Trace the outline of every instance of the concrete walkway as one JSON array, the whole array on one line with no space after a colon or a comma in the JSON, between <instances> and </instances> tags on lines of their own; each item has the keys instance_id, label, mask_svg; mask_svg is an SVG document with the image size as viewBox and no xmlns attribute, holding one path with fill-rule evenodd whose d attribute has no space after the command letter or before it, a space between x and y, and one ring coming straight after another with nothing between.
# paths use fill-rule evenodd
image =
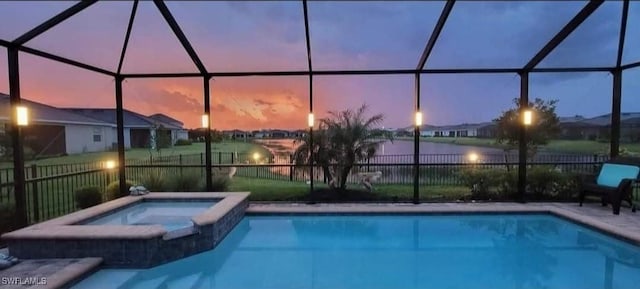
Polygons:
<instances>
[{"instance_id":1,"label":"concrete walkway","mask_svg":"<svg viewBox=\"0 0 640 289\"><path fill-rule=\"evenodd\" d=\"M23 260L19 263L7 269L0 271L0 288L5 289L48 289L59 288L93 270L102 262L102 258L85 258L81 259L50 259L28 260Z\"/></svg>"}]
</instances>

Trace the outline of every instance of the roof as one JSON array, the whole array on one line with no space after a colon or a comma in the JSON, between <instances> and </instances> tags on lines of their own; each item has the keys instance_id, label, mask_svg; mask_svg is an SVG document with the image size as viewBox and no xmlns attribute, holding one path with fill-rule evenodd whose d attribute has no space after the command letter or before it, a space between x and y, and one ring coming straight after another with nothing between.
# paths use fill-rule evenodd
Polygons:
<instances>
[{"instance_id":1,"label":"roof","mask_svg":"<svg viewBox=\"0 0 640 289\"><path fill-rule=\"evenodd\" d=\"M20 103L29 109L30 117L34 123L45 123L68 124L94 125L97 126L113 126L113 124L108 122L69 111L51 106L28 100L23 98ZM10 98L8 95L0 93L0 120L8 120L10 115Z\"/></svg>"},{"instance_id":2,"label":"roof","mask_svg":"<svg viewBox=\"0 0 640 289\"><path fill-rule=\"evenodd\" d=\"M583 120L582 122L588 124L600 126L607 126L611 124L611 114L609 113L610 114L606 114L587 119ZM621 113L621 122L624 122L631 121L636 118L640 118L640 112L623 112L625 113Z\"/></svg>"},{"instance_id":3,"label":"roof","mask_svg":"<svg viewBox=\"0 0 640 289\"><path fill-rule=\"evenodd\" d=\"M116 108L62 108L67 111L98 119L104 122L115 124L116 122ZM134 128L148 128L154 124L153 120L145 116L125 109L123 110L124 124L125 127Z\"/></svg>"},{"instance_id":4,"label":"roof","mask_svg":"<svg viewBox=\"0 0 640 289\"><path fill-rule=\"evenodd\" d=\"M580 115L575 115L577 116L563 117L559 117L559 123L567 123L580 122L586 119L584 117Z\"/></svg>"},{"instance_id":5,"label":"roof","mask_svg":"<svg viewBox=\"0 0 640 289\"><path fill-rule=\"evenodd\" d=\"M170 117L164 114L158 113L148 116L148 117L157 121L163 124L165 124L173 126L182 128L184 124L184 123L176 119Z\"/></svg>"},{"instance_id":6,"label":"roof","mask_svg":"<svg viewBox=\"0 0 640 289\"><path fill-rule=\"evenodd\" d=\"M427 125L423 125L421 128L422 131L427 130L451 130L478 129L489 126L495 125L495 123L493 122L483 122L481 123L466 123L454 125L439 126Z\"/></svg>"}]
</instances>

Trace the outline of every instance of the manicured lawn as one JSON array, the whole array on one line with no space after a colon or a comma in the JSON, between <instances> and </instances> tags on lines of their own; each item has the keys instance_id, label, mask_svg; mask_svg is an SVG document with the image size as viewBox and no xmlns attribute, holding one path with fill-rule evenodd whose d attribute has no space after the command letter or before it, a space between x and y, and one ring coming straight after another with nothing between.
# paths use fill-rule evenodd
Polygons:
<instances>
[{"instance_id":1,"label":"manicured lawn","mask_svg":"<svg viewBox=\"0 0 640 289\"><path fill-rule=\"evenodd\" d=\"M541 148L545 151L568 153L591 154L608 154L609 145L610 144L596 141L582 140L553 140ZM506 146L496 144L494 139L475 138L465 137L456 138L440 137L423 137L420 141L439 143L446 143L458 145L480 146L484 147L505 148ZM632 154L636 155L640 154L640 144L634 143L632 144L621 144L621 148Z\"/></svg>"},{"instance_id":2,"label":"manicured lawn","mask_svg":"<svg viewBox=\"0 0 640 289\"><path fill-rule=\"evenodd\" d=\"M127 160L147 160L152 156L155 158L159 156L165 157L169 156L188 155L195 155L204 153L205 143L193 143L192 145L182 146L176 146L169 148L162 149L159 153L154 150L142 148L132 149L125 151L125 156ZM83 163L99 162L110 159L117 160L117 152L98 152L94 153L87 153L41 159L33 161L27 161L26 164L28 166L34 163L38 165L53 165L60 164ZM254 152L258 152L262 156L270 156L269 151L257 144L246 142L237 142L227 141L229 142L215 143L212 146L214 163L217 158L217 152L229 153L237 152L242 163L248 156L250 157ZM12 163L8 162L1 162L0 167L12 167Z\"/></svg>"},{"instance_id":3,"label":"manicured lawn","mask_svg":"<svg viewBox=\"0 0 640 289\"><path fill-rule=\"evenodd\" d=\"M255 201L296 201L305 200L309 192L309 185L303 182L258 179L247 177L234 177L230 184L229 191L246 191L251 192L250 200ZM424 201L437 200L447 200L454 201L460 199L461 197L469 194L469 189L462 186L420 186L420 199ZM387 185L381 184L379 185L374 185L374 195L383 199L392 199L395 197L400 201L408 201L413 199L413 185ZM315 189L327 188L326 184L316 182ZM351 184L348 188L357 189L363 189L358 184Z\"/></svg>"}]
</instances>

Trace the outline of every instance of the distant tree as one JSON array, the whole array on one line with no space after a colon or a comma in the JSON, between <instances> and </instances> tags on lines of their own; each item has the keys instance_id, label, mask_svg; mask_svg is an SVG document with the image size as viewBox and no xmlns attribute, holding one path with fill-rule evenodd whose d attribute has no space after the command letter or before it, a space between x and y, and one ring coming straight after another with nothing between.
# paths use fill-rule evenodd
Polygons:
<instances>
[{"instance_id":1,"label":"distant tree","mask_svg":"<svg viewBox=\"0 0 640 289\"><path fill-rule=\"evenodd\" d=\"M225 137L223 133L219 130L213 129L215 130L211 130L211 138L212 142L217 143L221 142L223 141Z\"/></svg>"},{"instance_id":2,"label":"distant tree","mask_svg":"<svg viewBox=\"0 0 640 289\"><path fill-rule=\"evenodd\" d=\"M329 117L320 120L319 129L313 133L313 145L311 145L309 135L297 140L301 143L294 153L294 161L300 165L309 163L311 156L313 156L315 163L321 166L330 184L337 187L343 192L346 188L347 177L356 163L374 156L380 144L388 140L394 140L391 132L375 128L385 119L382 114L366 117L367 106L363 105L356 110L349 109L338 112L329 112Z\"/></svg>"},{"instance_id":3,"label":"distant tree","mask_svg":"<svg viewBox=\"0 0 640 289\"><path fill-rule=\"evenodd\" d=\"M546 144L559 133L559 120L555 111L558 100L551 100L547 101L537 98L534 101L529 103L529 107L533 112L533 123L527 129L527 153L530 159L537 153L539 147ZM519 99L514 99L515 107L503 112L501 116L494 120L498 126L496 143L501 144L505 144L511 149L516 149L519 145L520 130L522 123L522 119L519 112Z\"/></svg>"}]
</instances>

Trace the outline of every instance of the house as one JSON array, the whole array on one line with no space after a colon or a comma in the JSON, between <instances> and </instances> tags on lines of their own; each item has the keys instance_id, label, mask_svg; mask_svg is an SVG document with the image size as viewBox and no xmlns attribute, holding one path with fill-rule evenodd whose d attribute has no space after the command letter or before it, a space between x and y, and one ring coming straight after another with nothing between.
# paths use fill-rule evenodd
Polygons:
<instances>
[{"instance_id":1,"label":"house","mask_svg":"<svg viewBox=\"0 0 640 289\"><path fill-rule=\"evenodd\" d=\"M289 131L283 130L271 129L273 130L269 130L270 137L273 138L288 138L289 136Z\"/></svg>"},{"instance_id":2,"label":"house","mask_svg":"<svg viewBox=\"0 0 640 289\"><path fill-rule=\"evenodd\" d=\"M187 131L182 127L182 123L178 121L163 115L155 114L156 118L151 118L135 112L124 109L123 111L124 129L124 138L125 148L137 148L156 147L152 140L156 138L156 133L165 133L173 145L179 138L187 139L188 135ZM115 125L116 123L116 109L108 108L64 108L64 110L100 120Z\"/></svg>"},{"instance_id":3,"label":"house","mask_svg":"<svg viewBox=\"0 0 640 289\"><path fill-rule=\"evenodd\" d=\"M560 138L567 139L577 139L594 140L606 138L609 138L611 127L611 114L606 114L590 118L585 118L581 116L567 117L559 117L560 121L559 125L560 129ZM621 141L636 141L640 140L640 112L625 112L621 114Z\"/></svg>"},{"instance_id":4,"label":"house","mask_svg":"<svg viewBox=\"0 0 640 289\"><path fill-rule=\"evenodd\" d=\"M165 129L170 129L171 133L171 139L173 144L180 139L187 139L189 138L188 134L188 130L183 129L184 123L180 121L163 114L157 113L147 117L155 121L155 127L161 127Z\"/></svg>"},{"instance_id":5,"label":"house","mask_svg":"<svg viewBox=\"0 0 640 289\"><path fill-rule=\"evenodd\" d=\"M234 139L245 139L251 137L251 133L246 131L235 129L233 130L226 130L222 131L223 135L227 138Z\"/></svg>"},{"instance_id":6,"label":"house","mask_svg":"<svg viewBox=\"0 0 640 289\"><path fill-rule=\"evenodd\" d=\"M423 125L421 128L421 136L434 137L495 137L496 131L496 127L495 123L489 122L483 123L477 123L471 124L467 123L456 125L443 126Z\"/></svg>"},{"instance_id":7,"label":"house","mask_svg":"<svg viewBox=\"0 0 640 289\"><path fill-rule=\"evenodd\" d=\"M30 119L30 125L23 128L25 146L32 150L35 155L57 155L104 151L114 149L117 143L117 135L113 124L55 107L23 99L20 103L29 109ZM0 123L8 124L11 113L9 96L0 93Z\"/></svg>"},{"instance_id":8,"label":"house","mask_svg":"<svg viewBox=\"0 0 640 289\"><path fill-rule=\"evenodd\" d=\"M299 130L295 130L290 132L289 135L290 138L302 138L308 134L308 130L304 130L300 129Z\"/></svg>"},{"instance_id":9,"label":"house","mask_svg":"<svg viewBox=\"0 0 640 289\"><path fill-rule=\"evenodd\" d=\"M104 151L117 149L117 135L116 110L109 108L59 108L28 100L22 98L22 104L28 108L30 112L31 124L23 129L25 137L25 145L34 151L35 155L54 155ZM155 114L149 117L124 109L124 142L125 148L144 148L155 145L152 141L156 133L166 133L172 144L180 138L188 139L188 132L182 127L184 123L162 114ZM9 123L10 103L8 95L0 94L0 122Z\"/></svg>"}]
</instances>

